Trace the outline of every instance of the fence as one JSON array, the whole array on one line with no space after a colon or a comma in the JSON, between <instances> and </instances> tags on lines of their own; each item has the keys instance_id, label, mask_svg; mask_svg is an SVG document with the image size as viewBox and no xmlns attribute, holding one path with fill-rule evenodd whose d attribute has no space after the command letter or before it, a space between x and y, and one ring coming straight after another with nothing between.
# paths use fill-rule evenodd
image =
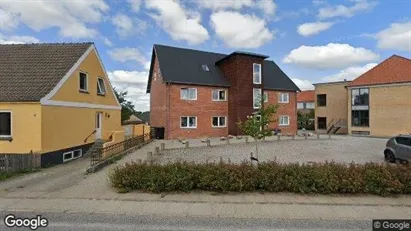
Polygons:
<instances>
[{"instance_id":1,"label":"fence","mask_svg":"<svg viewBox=\"0 0 411 231\"><path fill-rule=\"evenodd\" d=\"M93 166L111 157L122 154L127 151L135 147L143 144L147 141L151 139L151 133L146 133L148 134L133 137L125 140L121 142L105 147L97 149L91 154L91 161L90 165Z\"/></svg>"},{"instance_id":2,"label":"fence","mask_svg":"<svg viewBox=\"0 0 411 231\"><path fill-rule=\"evenodd\" d=\"M24 153L22 154L0 154L0 172L16 172L26 170L30 170L38 168L40 168L41 164L41 155L36 153Z\"/></svg>"}]
</instances>

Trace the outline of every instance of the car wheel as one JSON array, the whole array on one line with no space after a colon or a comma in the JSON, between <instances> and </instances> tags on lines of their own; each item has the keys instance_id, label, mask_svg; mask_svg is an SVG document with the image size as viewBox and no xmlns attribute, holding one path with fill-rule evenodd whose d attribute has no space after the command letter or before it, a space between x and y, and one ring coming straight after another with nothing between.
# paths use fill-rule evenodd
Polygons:
<instances>
[{"instance_id":1,"label":"car wheel","mask_svg":"<svg viewBox=\"0 0 411 231\"><path fill-rule=\"evenodd\" d=\"M394 154L393 155L392 151L387 150L386 152L385 150L385 160L390 163L395 163L396 161Z\"/></svg>"}]
</instances>

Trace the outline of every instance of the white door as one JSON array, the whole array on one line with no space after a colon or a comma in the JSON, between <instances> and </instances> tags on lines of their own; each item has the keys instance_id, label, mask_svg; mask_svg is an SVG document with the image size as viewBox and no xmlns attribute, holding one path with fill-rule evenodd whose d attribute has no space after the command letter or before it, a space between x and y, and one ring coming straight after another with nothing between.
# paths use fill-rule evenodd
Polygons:
<instances>
[{"instance_id":1,"label":"white door","mask_svg":"<svg viewBox=\"0 0 411 231\"><path fill-rule=\"evenodd\" d=\"M96 131L96 140L102 138L102 114L103 113L99 112L97 113L96 114L96 121L95 125Z\"/></svg>"}]
</instances>

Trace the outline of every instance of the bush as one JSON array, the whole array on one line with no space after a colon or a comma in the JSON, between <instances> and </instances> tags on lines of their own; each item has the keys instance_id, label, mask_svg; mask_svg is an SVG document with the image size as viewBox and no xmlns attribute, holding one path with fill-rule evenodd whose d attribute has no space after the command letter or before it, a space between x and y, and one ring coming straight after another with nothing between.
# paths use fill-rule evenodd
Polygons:
<instances>
[{"instance_id":1,"label":"bush","mask_svg":"<svg viewBox=\"0 0 411 231\"><path fill-rule=\"evenodd\" d=\"M411 194L411 166L369 163L362 165L352 164L348 165L333 163L311 164L280 164L275 162L263 163L256 168L246 163L238 164L210 164L176 163L164 165L158 165L146 163L140 164L132 162L121 166L117 166L110 175L112 186L123 192L134 190L140 190L158 193L162 192L179 191L187 192L195 190L200 190L220 192L251 192L255 191L270 192L317 193L317 194L354 193L372 194L385 196L391 194Z\"/></svg>"}]
</instances>

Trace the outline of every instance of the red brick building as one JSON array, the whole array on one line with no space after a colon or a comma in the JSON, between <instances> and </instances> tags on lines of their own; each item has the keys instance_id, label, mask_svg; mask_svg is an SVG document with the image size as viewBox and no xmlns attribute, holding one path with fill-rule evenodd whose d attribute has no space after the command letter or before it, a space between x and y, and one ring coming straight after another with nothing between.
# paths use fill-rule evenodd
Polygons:
<instances>
[{"instance_id":1,"label":"red brick building","mask_svg":"<svg viewBox=\"0 0 411 231\"><path fill-rule=\"evenodd\" d=\"M264 104L279 104L279 108L276 114L278 121L269 125L271 129L280 128L283 134L295 134L297 130L297 112L296 93L300 90L291 80L273 61L265 60L269 56L245 52L234 52L229 55L160 45L154 45L152 54L147 91L151 94L150 103L150 124L156 131L156 136L165 139L213 137L242 134L236 124L239 119L243 120L258 109L258 96L263 94L265 98Z\"/></svg>"}]
</instances>

